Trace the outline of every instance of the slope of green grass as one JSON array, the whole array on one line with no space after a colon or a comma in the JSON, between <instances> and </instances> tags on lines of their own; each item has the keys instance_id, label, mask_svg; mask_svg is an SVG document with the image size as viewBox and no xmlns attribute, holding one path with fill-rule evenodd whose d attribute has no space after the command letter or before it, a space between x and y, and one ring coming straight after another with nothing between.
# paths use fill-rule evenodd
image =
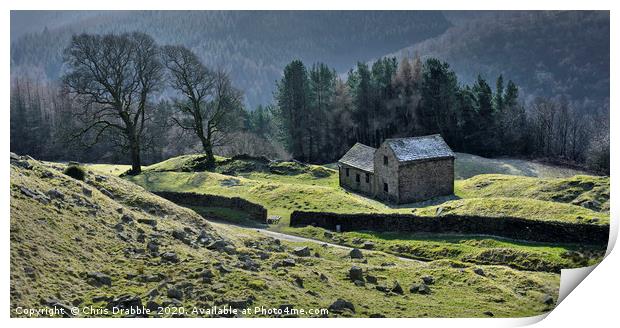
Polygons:
<instances>
[{"instance_id":1,"label":"slope of green grass","mask_svg":"<svg viewBox=\"0 0 620 328\"><path fill-rule=\"evenodd\" d=\"M207 316L191 311L226 305L275 308L288 304L297 309L325 309L339 297L353 303L356 311L332 312L328 316L447 317L482 317L492 315L499 317L531 316L550 311L554 306L545 299L557 299L560 279L559 274L542 272L523 272L498 265L477 265L445 260L422 263L400 260L388 254L377 252L365 252L365 261L350 259L346 250L306 243L289 243L263 237L253 231L230 226L215 228L194 212L160 198L128 181L112 176L89 172L84 183L63 174L64 165L22 159L29 164L11 165L10 270L11 316L18 317L15 308L41 308L57 302L66 306L105 308L111 300L127 295L143 305L181 306L188 311L180 315L190 317ZM397 281L403 290L402 294L380 292L371 281L358 288L347 276L352 265L363 268L365 278L375 277L378 285L393 286ZM408 288L428 274L434 277L430 295L412 294ZM199 235L212 240L224 240L231 246L225 251L219 251L197 241ZM110 278L110 284L98 286L89 283L88 275L97 271ZM299 257L292 255L293 246L309 246L313 257ZM295 265L282 268L273 265L287 258L295 259ZM180 262L164 262L164 252L174 252ZM105 314L78 314L86 317L119 316L109 312ZM150 251L147 243L155 241L159 251ZM268 316L257 312L241 316ZM187 237L185 241L178 237L183 230ZM476 274L474 269L484 269L484 275Z\"/></svg>"},{"instance_id":2,"label":"slope of green grass","mask_svg":"<svg viewBox=\"0 0 620 328\"><path fill-rule=\"evenodd\" d=\"M574 205L549 201L544 201L526 198L488 197L484 198L467 198L450 201L438 205L415 209L414 214L425 216L435 216L441 207L441 215L447 214L468 215L475 215L498 218L507 217L526 218L524 219L543 221L555 221L573 223L609 224L609 217L608 213L598 212Z\"/></svg>"},{"instance_id":3,"label":"slope of green grass","mask_svg":"<svg viewBox=\"0 0 620 328\"><path fill-rule=\"evenodd\" d=\"M578 175L567 178L536 178L494 174L485 174L455 182L455 194L462 198L499 197L523 198L566 203L577 205L597 211L609 211L610 182L608 177Z\"/></svg>"}]
</instances>

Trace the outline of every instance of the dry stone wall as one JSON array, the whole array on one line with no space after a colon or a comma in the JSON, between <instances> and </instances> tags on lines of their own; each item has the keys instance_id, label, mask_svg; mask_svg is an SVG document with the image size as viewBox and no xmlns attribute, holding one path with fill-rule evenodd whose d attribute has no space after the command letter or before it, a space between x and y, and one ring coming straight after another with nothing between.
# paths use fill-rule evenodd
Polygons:
<instances>
[{"instance_id":1,"label":"dry stone wall","mask_svg":"<svg viewBox=\"0 0 620 328\"><path fill-rule=\"evenodd\" d=\"M508 217L497 218L477 216L445 215L437 217L423 217L407 214L344 214L324 212L315 212L295 211L291 214L290 225L294 227L309 226L316 226L332 230L349 231L405 232L410 233L448 233L474 235L490 235L518 240L557 243L570 243L594 245L607 245L609 232L609 225L583 224L577 224L547 221L539 221Z\"/></svg>"}]
</instances>

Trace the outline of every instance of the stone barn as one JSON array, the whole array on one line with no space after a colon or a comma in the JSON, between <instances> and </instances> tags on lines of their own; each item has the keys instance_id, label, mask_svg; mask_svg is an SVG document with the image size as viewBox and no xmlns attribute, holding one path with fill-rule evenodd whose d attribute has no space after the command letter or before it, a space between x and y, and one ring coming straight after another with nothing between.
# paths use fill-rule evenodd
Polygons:
<instances>
[{"instance_id":1,"label":"stone barn","mask_svg":"<svg viewBox=\"0 0 620 328\"><path fill-rule=\"evenodd\" d=\"M439 134L426 136L405 138L386 139L377 149L359 143L355 144L338 162L340 186L358 192L387 201L400 204L423 201L434 197L453 194L454 178L454 154Z\"/></svg>"}]
</instances>

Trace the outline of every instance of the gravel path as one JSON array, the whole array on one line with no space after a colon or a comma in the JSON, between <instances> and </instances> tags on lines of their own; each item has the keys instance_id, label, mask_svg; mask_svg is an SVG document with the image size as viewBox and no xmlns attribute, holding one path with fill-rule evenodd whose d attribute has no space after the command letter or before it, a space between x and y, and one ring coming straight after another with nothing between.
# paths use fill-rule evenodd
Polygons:
<instances>
[{"instance_id":1,"label":"gravel path","mask_svg":"<svg viewBox=\"0 0 620 328\"><path fill-rule=\"evenodd\" d=\"M350 250L354 247L345 246L327 242L310 238L302 237L269 230L261 228L257 228L247 227L219 222L209 221L210 224L219 229L230 229L230 225L240 229L257 232L264 235L286 241L293 242L308 242L317 244L321 245L325 244L329 246L341 249ZM400 260L410 262L414 262L422 264L426 264L426 262L409 258L401 257L391 254L390 255L394 256ZM378 251L368 250L364 250L364 252L377 253L381 253L388 254L384 252Z\"/></svg>"}]
</instances>

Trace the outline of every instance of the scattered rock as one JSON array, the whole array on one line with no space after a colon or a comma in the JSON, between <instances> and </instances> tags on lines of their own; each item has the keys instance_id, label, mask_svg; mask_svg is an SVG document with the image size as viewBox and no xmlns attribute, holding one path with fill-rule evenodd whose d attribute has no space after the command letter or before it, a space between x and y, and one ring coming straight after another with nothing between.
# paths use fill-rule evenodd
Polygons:
<instances>
[{"instance_id":1,"label":"scattered rock","mask_svg":"<svg viewBox=\"0 0 620 328\"><path fill-rule=\"evenodd\" d=\"M350 268L349 273L349 278L353 281L359 280L362 281L364 280L363 275L363 269L357 266L354 266Z\"/></svg>"},{"instance_id":2,"label":"scattered rock","mask_svg":"<svg viewBox=\"0 0 620 328\"><path fill-rule=\"evenodd\" d=\"M25 160L12 160L11 163L12 164L19 167L29 170L33 168L32 164Z\"/></svg>"},{"instance_id":3,"label":"scattered rock","mask_svg":"<svg viewBox=\"0 0 620 328\"><path fill-rule=\"evenodd\" d=\"M353 241L350 241L354 244L361 244L365 241L364 240L358 237L355 238L351 240Z\"/></svg>"},{"instance_id":4,"label":"scattered rock","mask_svg":"<svg viewBox=\"0 0 620 328\"><path fill-rule=\"evenodd\" d=\"M374 249L375 245L373 242L367 241L363 243L361 247L364 249L370 250Z\"/></svg>"},{"instance_id":5,"label":"scattered rock","mask_svg":"<svg viewBox=\"0 0 620 328\"><path fill-rule=\"evenodd\" d=\"M101 193L110 198L114 198L114 196L111 192L106 189L102 187L102 188L99 189Z\"/></svg>"},{"instance_id":6,"label":"scattered rock","mask_svg":"<svg viewBox=\"0 0 620 328\"><path fill-rule=\"evenodd\" d=\"M203 244L207 244L210 243L211 239L211 238L207 233L205 230L201 230L197 239L198 242Z\"/></svg>"},{"instance_id":7,"label":"scattered rock","mask_svg":"<svg viewBox=\"0 0 620 328\"><path fill-rule=\"evenodd\" d=\"M187 234L184 230L178 229L176 229L172 231L172 237L183 242L184 243L189 244L190 242L188 238L187 239Z\"/></svg>"},{"instance_id":8,"label":"scattered rock","mask_svg":"<svg viewBox=\"0 0 620 328\"><path fill-rule=\"evenodd\" d=\"M157 242L152 240L147 243L147 248L150 252L154 253L158 253L159 251L159 246Z\"/></svg>"},{"instance_id":9,"label":"scattered rock","mask_svg":"<svg viewBox=\"0 0 620 328\"><path fill-rule=\"evenodd\" d=\"M108 286L112 286L112 281L110 277L107 275L100 272L90 272L92 273L87 273L87 282L91 285L95 287L100 287L104 285Z\"/></svg>"},{"instance_id":10,"label":"scattered rock","mask_svg":"<svg viewBox=\"0 0 620 328\"><path fill-rule=\"evenodd\" d=\"M168 297L180 300L184 299L183 298L183 293L179 288L175 287L172 287L167 290L167 295Z\"/></svg>"},{"instance_id":11,"label":"scattered rock","mask_svg":"<svg viewBox=\"0 0 620 328\"><path fill-rule=\"evenodd\" d=\"M298 247L294 248L293 253L295 255L301 257L307 257L311 255L309 247L305 246L303 247Z\"/></svg>"},{"instance_id":12,"label":"scattered rock","mask_svg":"<svg viewBox=\"0 0 620 328\"><path fill-rule=\"evenodd\" d=\"M367 275L366 277L366 281L369 283L373 284L377 284L377 279L376 277L371 275Z\"/></svg>"},{"instance_id":13,"label":"scattered rock","mask_svg":"<svg viewBox=\"0 0 620 328\"><path fill-rule=\"evenodd\" d=\"M297 287L302 288L304 288L304 282L303 278L299 277L300 276L295 276L294 279L294 283Z\"/></svg>"},{"instance_id":14,"label":"scattered rock","mask_svg":"<svg viewBox=\"0 0 620 328\"><path fill-rule=\"evenodd\" d=\"M472 271L476 274L477 274L481 276L486 276L486 275L483 269L481 268L476 268Z\"/></svg>"},{"instance_id":15,"label":"scattered rock","mask_svg":"<svg viewBox=\"0 0 620 328\"><path fill-rule=\"evenodd\" d=\"M547 305L553 305L555 302L552 296L551 296L547 294L548 295L545 295L543 299L543 303Z\"/></svg>"},{"instance_id":16,"label":"scattered rock","mask_svg":"<svg viewBox=\"0 0 620 328\"><path fill-rule=\"evenodd\" d=\"M327 282L329 280L327 276L325 274L321 273L319 277L320 280L324 282Z\"/></svg>"},{"instance_id":17,"label":"scattered rock","mask_svg":"<svg viewBox=\"0 0 620 328\"><path fill-rule=\"evenodd\" d=\"M493 312L489 311L485 311L484 313L483 311L483 314L490 317L494 317L494 316Z\"/></svg>"},{"instance_id":18,"label":"scattered rock","mask_svg":"<svg viewBox=\"0 0 620 328\"><path fill-rule=\"evenodd\" d=\"M346 300L342 299L338 299L328 307L329 312L330 311L337 312L342 312L346 310L350 310L351 312L355 313L355 309L354 305L350 302Z\"/></svg>"},{"instance_id":19,"label":"scattered rock","mask_svg":"<svg viewBox=\"0 0 620 328\"><path fill-rule=\"evenodd\" d=\"M21 193L28 197L35 199L44 204L48 204L50 203L50 199L46 196L36 191L34 191L20 185L19 189Z\"/></svg>"},{"instance_id":20,"label":"scattered rock","mask_svg":"<svg viewBox=\"0 0 620 328\"><path fill-rule=\"evenodd\" d=\"M146 308L154 312L158 311L161 306L160 304L152 300L149 300L146 304Z\"/></svg>"},{"instance_id":21,"label":"scattered rock","mask_svg":"<svg viewBox=\"0 0 620 328\"><path fill-rule=\"evenodd\" d=\"M356 286L361 287L365 286L365 282L360 280L355 280L354 283Z\"/></svg>"},{"instance_id":22,"label":"scattered rock","mask_svg":"<svg viewBox=\"0 0 620 328\"><path fill-rule=\"evenodd\" d=\"M233 308L238 309L244 309L252 305L254 300L253 297L249 297L245 299L235 299L227 301L228 305Z\"/></svg>"},{"instance_id":23,"label":"scattered rock","mask_svg":"<svg viewBox=\"0 0 620 328\"><path fill-rule=\"evenodd\" d=\"M174 252L166 252L162 254L161 255L162 262L177 263L180 261L177 254Z\"/></svg>"},{"instance_id":24,"label":"scattered rock","mask_svg":"<svg viewBox=\"0 0 620 328\"><path fill-rule=\"evenodd\" d=\"M390 291L390 290L387 286L383 285L378 285L374 288L377 290L382 292L386 292L386 293Z\"/></svg>"},{"instance_id":25,"label":"scattered rock","mask_svg":"<svg viewBox=\"0 0 620 328\"><path fill-rule=\"evenodd\" d=\"M141 218L137 220L137 222L143 224L148 225L154 227L157 225L157 221L155 219L145 218Z\"/></svg>"},{"instance_id":26,"label":"scattered rock","mask_svg":"<svg viewBox=\"0 0 620 328\"><path fill-rule=\"evenodd\" d=\"M431 276L424 276L421 278L424 283L424 284L429 285L435 284L434 283L434 278Z\"/></svg>"},{"instance_id":27,"label":"scattered rock","mask_svg":"<svg viewBox=\"0 0 620 328\"><path fill-rule=\"evenodd\" d=\"M430 289L426 284L422 283L423 284L414 284L411 286L409 291L412 293L422 294L425 295L430 294L431 290Z\"/></svg>"},{"instance_id":28,"label":"scattered rock","mask_svg":"<svg viewBox=\"0 0 620 328\"><path fill-rule=\"evenodd\" d=\"M63 193L56 189L52 189L48 191L47 194L51 199L55 199L64 200L65 196L64 193Z\"/></svg>"},{"instance_id":29,"label":"scattered rock","mask_svg":"<svg viewBox=\"0 0 620 328\"><path fill-rule=\"evenodd\" d=\"M271 268L276 269L280 267L291 267L295 266L295 260L293 259L284 259L273 264Z\"/></svg>"},{"instance_id":30,"label":"scattered rock","mask_svg":"<svg viewBox=\"0 0 620 328\"><path fill-rule=\"evenodd\" d=\"M229 269L221 263L220 264L219 262L214 264L214 268L218 270L219 272L223 274L227 274L232 272L233 271Z\"/></svg>"},{"instance_id":31,"label":"scattered rock","mask_svg":"<svg viewBox=\"0 0 620 328\"><path fill-rule=\"evenodd\" d=\"M404 292L404 291L398 281L395 281L393 286L390 291L397 294L401 294L401 296Z\"/></svg>"},{"instance_id":32,"label":"scattered rock","mask_svg":"<svg viewBox=\"0 0 620 328\"><path fill-rule=\"evenodd\" d=\"M84 187L82 187L82 192L85 196L90 197L92 197L92 190L88 188Z\"/></svg>"},{"instance_id":33,"label":"scattered rock","mask_svg":"<svg viewBox=\"0 0 620 328\"><path fill-rule=\"evenodd\" d=\"M129 223L133 222L133 220L134 220L132 216L128 214L123 214L121 217L121 222L128 224Z\"/></svg>"},{"instance_id":34,"label":"scattered rock","mask_svg":"<svg viewBox=\"0 0 620 328\"><path fill-rule=\"evenodd\" d=\"M357 248L353 248L350 252L349 254L352 259L362 259L364 257L362 253L362 251Z\"/></svg>"}]
</instances>

